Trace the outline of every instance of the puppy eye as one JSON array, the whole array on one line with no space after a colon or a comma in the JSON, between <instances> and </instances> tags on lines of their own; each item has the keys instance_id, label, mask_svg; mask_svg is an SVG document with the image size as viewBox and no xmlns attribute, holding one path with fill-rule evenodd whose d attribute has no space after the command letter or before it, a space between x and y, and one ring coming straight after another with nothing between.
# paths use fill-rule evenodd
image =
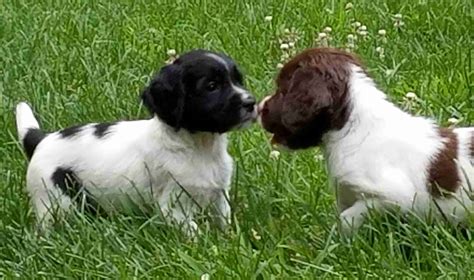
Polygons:
<instances>
[{"instance_id":1,"label":"puppy eye","mask_svg":"<svg viewBox=\"0 0 474 280\"><path fill-rule=\"evenodd\" d=\"M214 91L217 87L217 83L213 81L210 81L206 86L206 90L210 91Z\"/></svg>"}]
</instances>

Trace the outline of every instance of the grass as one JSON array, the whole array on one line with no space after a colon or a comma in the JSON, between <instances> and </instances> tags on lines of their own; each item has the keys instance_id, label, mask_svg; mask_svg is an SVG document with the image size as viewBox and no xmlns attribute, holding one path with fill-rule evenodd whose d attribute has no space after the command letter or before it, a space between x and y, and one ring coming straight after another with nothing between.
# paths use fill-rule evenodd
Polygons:
<instances>
[{"instance_id":1,"label":"grass","mask_svg":"<svg viewBox=\"0 0 474 280\"><path fill-rule=\"evenodd\" d=\"M474 279L474 241L463 238L443 224L428 225L415 219L407 226L388 216L374 216L353 241L343 240L333 226L337 220L333 193L328 184L323 162L314 158L319 152L315 149L299 153L282 153L279 159L271 159L267 136L257 125L246 131L231 133L230 151L236 162L232 194L233 226L226 234L213 229L205 230L196 242L190 242L175 229L164 225L160 220L126 216L93 220L80 215L73 216L49 236L38 238L34 235L34 216L29 209L25 187L26 160L16 139L13 110L16 103L24 99L34 106L43 127L50 130L87 122L142 118L148 116L136 98L152 73L167 61L167 49L176 49L178 53L197 47L223 51L235 58L245 71L248 88L260 98L271 92L281 54L279 39L285 36L284 28L295 28L298 33L297 51L313 45L318 33L326 26L332 26L330 45L345 47L347 35L354 32L353 21L359 21L368 27L368 39L356 41L355 50L368 65L370 73L395 102L415 114L430 116L446 126L449 117L456 117L463 126L474 122L472 2L467 0L371 1L355 1L353 10L346 10L344 1L283 0L279 1L206 1L86 1L11 1L0 2L0 169L0 275L4 278L111 278L198 279L206 273L213 279L314 279L369 278ZM394 27L394 16L402 13L404 25L400 30ZM406 92L415 92L418 98L409 102L403 98ZM386 29L386 43L377 33L378 29ZM381 58L375 50L379 46L384 48L385 57ZM263 20L268 15L274 16L270 22Z\"/></svg>"}]
</instances>

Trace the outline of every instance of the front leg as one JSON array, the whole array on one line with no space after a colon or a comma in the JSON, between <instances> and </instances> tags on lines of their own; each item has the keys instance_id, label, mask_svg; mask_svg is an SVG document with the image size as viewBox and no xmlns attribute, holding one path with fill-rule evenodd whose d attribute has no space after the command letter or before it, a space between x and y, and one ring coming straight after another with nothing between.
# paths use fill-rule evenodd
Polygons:
<instances>
[{"instance_id":1,"label":"front leg","mask_svg":"<svg viewBox=\"0 0 474 280\"><path fill-rule=\"evenodd\" d=\"M351 206L347 208L340 214L341 232L344 236L350 236L354 234L360 227L363 223L367 215L368 215L369 209L380 210L382 205L380 201L375 198L370 198L372 199L358 200Z\"/></svg>"},{"instance_id":2,"label":"front leg","mask_svg":"<svg viewBox=\"0 0 474 280\"><path fill-rule=\"evenodd\" d=\"M197 211L198 206L194 200L189 197L187 193L182 191L175 194L170 194L168 202L161 206L161 209L163 216L169 224L175 225L179 226L185 235L192 239L194 239L199 233L199 229L197 224L194 220L194 216Z\"/></svg>"},{"instance_id":3,"label":"front leg","mask_svg":"<svg viewBox=\"0 0 474 280\"><path fill-rule=\"evenodd\" d=\"M227 190L219 190L219 192L216 199L214 203L213 212L213 219L222 230L225 230L226 227L231 224L231 214L230 199L229 194Z\"/></svg>"},{"instance_id":4,"label":"front leg","mask_svg":"<svg viewBox=\"0 0 474 280\"><path fill-rule=\"evenodd\" d=\"M180 206L171 209L167 215L166 213L166 218L168 223L172 224L176 223L181 229L186 236L193 239L199 234L199 229L197 223L194 221L192 212L188 211L184 211Z\"/></svg>"}]
</instances>

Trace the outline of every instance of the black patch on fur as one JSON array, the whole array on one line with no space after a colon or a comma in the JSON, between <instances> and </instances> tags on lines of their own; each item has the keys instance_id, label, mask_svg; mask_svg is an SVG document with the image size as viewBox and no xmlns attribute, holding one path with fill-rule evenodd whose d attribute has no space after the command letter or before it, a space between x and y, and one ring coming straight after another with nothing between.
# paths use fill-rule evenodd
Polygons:
<instances>
[{"instance_id":1,"label":"black patch on fur","mask_svg":"<svg viewBox=\"0 0 474 280\"><path fill-rule=\"evenodd\" d=\"M59 131L59 135L60 134L62 138L69 138L74 136L82 130L84 126L82 125L79 125L75 126L69 127Z\"/></svg>"},{"instance_id":2,"label":"black patch on fur","mask_svg":"<svg viewBox=\"0 0 474 280\"><path fill-rule=\"evenodd\" d=\"M255 98L249 95L247 99L243 100L242 95L236 91L234 85L243 89L243 77L233 60L226 55L202 50L194 50L183 55L171 64L163 67L142 92L143 103L151 113L157 116L164 122L177 130L182 128L192 132L204 132L223 133L228 131L244 122L249 120L255 104ZM221 58L216 60L215 56Z\"/></svg>"},{"instance_id":3,"label":"black patch on fur","mask_svg":"<svg viewBox=\"0 0 474 280\"><path fill-rule=\"evenodd\" d=\"M44 132L43 133L40 129L34 128L30 128L23 139L23 146L26 154L29 159L31 159L36 147L45 137L46 136Z\"/></svg>"},{"instance_id":4,"label":"black patch on fur","mask_svg":"<svg viewBox=\"0 0 474 280\"><path fill-rule=\"evenodd\" d=\"M117 124L114 122L110 122L112 123L100 123L95 125L94 128L94 135L98 138L103 138L103 137L111 132L110 129L113 126Z\"/></svg>"},{"instance_id":5,"label":"black patch on fur","mask_svg":"<svg viewBox=\"0 0 474 280\"><path fill-rule=\"evenodd\" d=\"M75 174L72 169L68 168L58 167L52 175L51 179L54 185L60 189L64 195L67 195L75 203L80 207L84 206L84 210L90 214L97 215L99 211L99 207L98 204L89 192L83 187L78 178Z\"/></svg>"}]
</instances>

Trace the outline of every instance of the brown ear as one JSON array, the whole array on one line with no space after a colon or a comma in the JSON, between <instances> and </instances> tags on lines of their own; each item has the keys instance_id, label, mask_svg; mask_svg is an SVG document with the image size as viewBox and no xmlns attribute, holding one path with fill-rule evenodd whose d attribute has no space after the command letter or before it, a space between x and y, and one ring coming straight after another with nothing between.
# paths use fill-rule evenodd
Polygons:
<instances>
[{"instance_id":1,"label":"brown ear","mask_svg":"<svg viewBox=\"0 0 474 280\"><path fill-rule=\"evenodd\" d=\"M289 89L284 97L281 115L281 122L290 132L294 133L298 131L313 120L322 110L328 110L332 104L333 100L327 85L322 74L317 69L305 67L295 71L290 82Z\"/></svg>"}]
</instances>

